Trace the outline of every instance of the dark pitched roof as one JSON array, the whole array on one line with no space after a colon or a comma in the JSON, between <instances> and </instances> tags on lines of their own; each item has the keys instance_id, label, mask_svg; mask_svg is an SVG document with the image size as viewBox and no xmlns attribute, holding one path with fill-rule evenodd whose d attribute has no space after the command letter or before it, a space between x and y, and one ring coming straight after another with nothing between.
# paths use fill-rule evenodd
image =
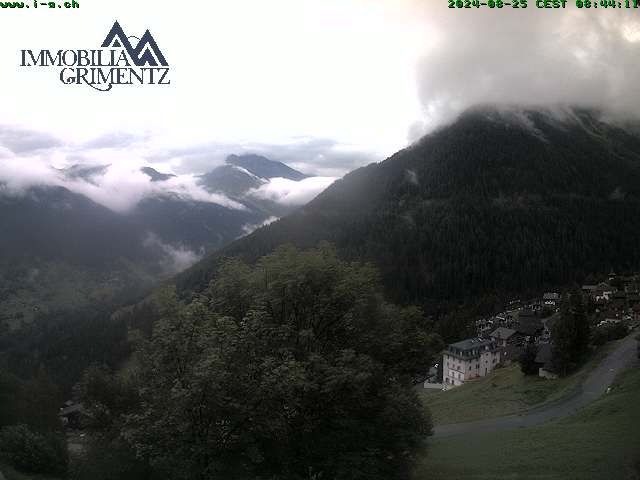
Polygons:
<instances>
[{"instance_id":1,"label":"dark pitched roof","mask_svg":"<svg viewBox=\"0 0 640 480\"><path fill-rule=\"evenodd\" d=\"M495 342L493 339L471 338L449 345L446 352L447 354L462 358L468 359L479 357L484 352L488 350L493 352L497 347Z\"/></svg>"},{"instance_id":2,"label":"dark pitched roof","mask_svg":"<svg viewBox=\"0 0 640 480\"><path fill-rule=\"evenodd\" d=\"M548 370L552 367L552 347L550 343L544 343L540 344L535 360L536 363L542 364L545 369Z\"/></svg>"},{"instance_id":3,"label":"dark pitched roof","mask_svg":"<svg viewBox=\"0 0 640 480\"><path fill-rule=\"evenodd\" d=\"M517 332L528 336L532 336L538 333L543 330L543 325L540 319L534 318L529 318L523 319L521 318L516 329Z\"/></svg>"},{"instance_id":4,"label":"dark pitched roof","mask_svg":"<svg viewBox=\"0 0 640 480\"><path fill-rule=\"evenodd\" d=\"M61 409L59 415L64 417L75 413L81 413L85 410L81 404L73 404L71 405Z\"/></svg>"},{"instance_id":5,"label":"dark pitched roof","mask_svg":"<svg viewBox=\"0 0 640 480\"><path fill-rule=\"evenodd\" d=\"M516 333L516 331L505 327L499 327L490 334L491 337L500 339L501 340L506 340L508 339Z\"/></svg>"},{"instance_id":6,"label":"dark pitched roof","mask_svg":"<svg viewBox=\"0 0 640 480\"><path fill-rule=\"evenodd\" d=\"M487 346L491 347L494 345L494 341L485 339L477 338L470 338L451 344L450 347L459 350L464 351L481 348Z\"/></svg>"}]
</instances>

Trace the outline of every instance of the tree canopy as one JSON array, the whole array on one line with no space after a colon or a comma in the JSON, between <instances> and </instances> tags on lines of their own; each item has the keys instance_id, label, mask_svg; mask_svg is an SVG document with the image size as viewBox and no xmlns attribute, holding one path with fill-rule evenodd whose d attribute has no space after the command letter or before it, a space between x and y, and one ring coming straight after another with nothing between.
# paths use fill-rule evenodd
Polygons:
<instances>
[{"instance_id":1,"label":"tree canopy","mask_svg":"<svg viewBox=\"0 0 640 480\"><path fill-rule=\"evenodd\" d=\"M180 303L173 292L167 291L162 299L161 319L155 326L153 336L140 353L137 375L139 406L126 417L123 435L140 456L173 478L364 479L408 478L414 455L424 447L424 442L431 429L431 422L413 387L442 346L438 336L427 333L421 311L414 307L398 307L383 301L378 273L371 266L340 261L332 247L325 245L304 252L285 246L251 266L234 259L226 262L206 292L187 304Z\"/></svg>"}]
</instances>

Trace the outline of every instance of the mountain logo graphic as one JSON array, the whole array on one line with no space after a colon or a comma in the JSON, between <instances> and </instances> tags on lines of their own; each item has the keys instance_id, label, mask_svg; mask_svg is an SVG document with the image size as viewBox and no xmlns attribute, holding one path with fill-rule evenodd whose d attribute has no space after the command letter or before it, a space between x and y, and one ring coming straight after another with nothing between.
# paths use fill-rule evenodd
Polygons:
<instances>
[{"instance_id":1,"label":"mountain logo graphic","mask_svg":"<svg viewBox=\"0 0 640 480\"><path fill-rule=\"evenodd\" d=\"M159 66L168 67L168 63L148 29L139 40L136 36L127 36L117 20L116 21L101 46L103 48L124 48L134 65L140 67L146 66L157 67ZM131 38L138 40L135 48L130 41Z\"/></svg>"},{"instance_id":2,"label":"mountain logo graphic","mask_svg":"<svg viewBox=\"0 0 640 480\"><path fill-rule=\"evenodd\" d=\"M20 68L57 68L59 81L65 85L87 85L96 90L103 92L110 91L114 85L122 86L143 85L171 85L169 64L149 30L145 31L141 38L134 36L127 36L117 20L99 48L29 49L20 49Z\"/></svg>"}]
</instances>

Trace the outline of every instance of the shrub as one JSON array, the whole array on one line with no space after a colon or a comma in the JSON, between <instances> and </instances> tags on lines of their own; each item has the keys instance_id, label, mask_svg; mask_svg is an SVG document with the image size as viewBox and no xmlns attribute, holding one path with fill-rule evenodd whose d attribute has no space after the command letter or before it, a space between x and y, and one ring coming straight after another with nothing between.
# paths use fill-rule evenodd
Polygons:
<instances>
[{"instance_id":1,"label":"shrub","mask_svg":"<svg viewBox=\"0 0 640 480\"><path fill-rule=\"evenodd\" d=\"M40 433L32 431L25 425L4 426L0 431L0 457L15 468L33 473L56 474L64 474L67 468L68 458L65 438L57 433Z\"/></svg>"},{"instance_id":2,"label":"shrub","mask_svg":"<svg viewBox=\"0 0 640 480\"><path fill-rule=\"evenodd\" d=\"M622 324L612 324L614 325L609 325L598 327L593 331L592 339L592 343L597 346L604 345L606 342L616 340L624 337L627 335L628 331L627 327Z\"/></svg>"},{"instance_id":3,"label":"shrub","mask_svg":"<svg viewBox=\"0 0 640 480\"><path fill-rule=\"evenodd\" d=\"M537 375L539 370L539 366L535 361L538 351L536 344L528 343L525 347L519 358L521 369L524 375Z\"/></svg>"}]
</instances>

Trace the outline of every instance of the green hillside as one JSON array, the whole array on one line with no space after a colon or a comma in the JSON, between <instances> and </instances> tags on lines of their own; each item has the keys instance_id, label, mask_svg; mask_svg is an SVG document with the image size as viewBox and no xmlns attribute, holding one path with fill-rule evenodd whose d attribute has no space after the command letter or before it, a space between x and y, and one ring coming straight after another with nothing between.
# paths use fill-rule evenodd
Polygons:
<instances>
[{"instance_id":1,"label":"green hillside","mask_svg":"<svg viewBox=\"0 0 640 480\"><path fill-rule=\"evenodd\" d=\"M297 212L234 243L178 277L178 285L183 291L202 290L213 277L222 256L241 256L250 262L285 242L309 248L323 239L334 243L344 258L373 261L381 271L387 294L392 301L430 306L473 299L503 297L575 282L590 273L639 268L640 215L640 138L633 127L604 123L596 112L575 109L562 115L541 111L475 109L464 114L461 118L379 164L373 164L350 173Z\"/></svg>"},{"instance_id":2,"label":"green hillside","mask_svg":"<svg viewBox=\"0 0 640 480\"><path fill-rule=\"evenodd\" d=\"M508 479L583 480L636 479L640 477L640 437L637 428L640 423L640 369L632 368L622 375L608 394L574 416L542 425L493 434L476 434L432 440L427 457L422 460L414 476L414 480L467 479Z\"/></svg>"}]
</instances>

